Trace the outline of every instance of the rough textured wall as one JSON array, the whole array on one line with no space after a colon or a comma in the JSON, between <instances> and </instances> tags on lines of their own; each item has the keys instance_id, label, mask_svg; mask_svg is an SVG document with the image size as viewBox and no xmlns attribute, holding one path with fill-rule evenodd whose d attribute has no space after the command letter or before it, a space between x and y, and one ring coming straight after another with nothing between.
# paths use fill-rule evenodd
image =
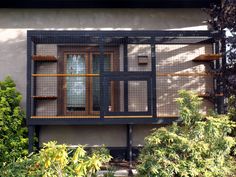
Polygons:
<instances>
[{"instance_id":1,"label":"rough textured wall","mask_svg":"<svg viewBox=\"0 0 236 177\"><path fill-rule=\"evenodd\" d=\"M203 22L206 18L206 16L201 9L0 9L0 16L0 79L1 79L10 74L16 82L18 88L23 95L23 105L26 105L26 37L27 30L32 29L55 30L175 30L206 30L207 26ZM81 127L71 126L52 127L48 126L46 127L42 127L40 140L45 141L57 139L59 142L96 144L94 136L101 140L104 138L104 142L111 146L125 145L126 140L123 135L125 132L124 128L116 128L116 131L108 131L102 127L98 126L94 128L81 129ZM139 140L138 144L142 143L143 136L142 131L142 126L139 126L140 133L134 133L134 139ZM121 136L119 140L117 144L116 136ZM143 128L146 132L146 124ZM85 133L88 131L92 133Z\"/></svg>"}]
</instances>

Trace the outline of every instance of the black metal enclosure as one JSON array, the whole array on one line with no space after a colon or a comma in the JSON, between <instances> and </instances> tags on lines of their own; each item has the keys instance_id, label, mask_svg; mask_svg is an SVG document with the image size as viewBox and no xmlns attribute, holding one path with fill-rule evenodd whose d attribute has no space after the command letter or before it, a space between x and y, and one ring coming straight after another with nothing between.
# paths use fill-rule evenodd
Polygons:
<instances>
[{"instance_id":1,"label":"black metal enclosure","mask_svg":"<svg viewBox=\"0 0 236 177\"><path fill-rule=\"evenodd\" d=\"M168 100L168 94L173 94L178 90L168 92L159 104L158 100L162 93L160 90L168 90L168 87L164 87L165 83L174 77L172 84L176 84L180 86L184 82L191 82L194 78L199 77L200 79L196 81L196 85L188 89L194 90L194 87L201 86L202 80L212 83L212 88L206 93L200 93L201 96L211 101L218 112L222 113L224 100L222 83L218 72L224 58L219 58L219 43L216 39L218 34L207 31L27 31L27 122L30 127L29 132L29 139L32 141L34 126L43 125L68 125L109 124L167 124L178 119L178 114L174 112L175 108L171 105L169 108L159 108L158 105ZM212 52L209 56L217 59L200 61L201 64L207 61L210 67L210 72L179 72L174 70L175 66L170 63L163 67L157 62L161 59L164 63L165 59L163 56L168 55L168 46L174 47L176 45L206 45L211 45ZM167 46L161 57L158 52L158 45ZM196 55L207 55L206 51L200 52ZM175 55L180 49L176 48L171 55ZM182 46L186 51L189 47ZM168 114L172 110L174 114ZM194 60L198 62L197 56ZM176 69L181 70L178 65ZM186 77L183 82L182 77ZM172 104L173 100L169 101ZM160 113L162 110L164 114Z\"/></svg>"}]
</instances>

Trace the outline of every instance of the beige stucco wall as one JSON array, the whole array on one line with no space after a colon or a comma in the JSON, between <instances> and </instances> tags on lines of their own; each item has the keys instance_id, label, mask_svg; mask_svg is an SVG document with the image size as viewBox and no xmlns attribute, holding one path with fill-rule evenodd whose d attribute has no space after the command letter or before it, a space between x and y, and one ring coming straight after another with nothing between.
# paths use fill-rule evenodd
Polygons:
<instances>
[{"instance_id":1,"label":"beige stucco wall","mask_svg":"<svg viewBox=\"0 0 236 177\"><path fill-rule=\"evenodd\" d=\"M211 69L207 63L200 62L193 62L192 60L196 57L202 54L212 53L212 45L200 44L183 45L177 44L172 45L156 45L157 59L156 58L157 68L157 74L170 73L203 73L211 71ZM185 90L191 90L196 92L200 94L203 93L213 93L213 77L197 76L157 76L157 112L159 116L173 115L178 115L177 105L175 100L178 96L178 90L184 89ZM210 102L204 98L203 103L202 112L205 113L210 109L213 109L214 105Z\"/></svg>"},{"instance_id":2,"label":"beige stucco wall","mask_svg":"<svg viewBox=\"0 0 236 177\"><path fill-rule=\"evenodd\" d=\"M26 102L26 33L28 29L62 30L184 30L206 30L207 26L203 22L206 18L206 16L201 9L0 9L0 79L1 79L10 74L16 82L18 90L23 94L23 99L22 104L25 108ZM124 136L125 131L123 126L110 127L98 126L89 127L65 126L56 127L46 126L41 129L40 138L41 142L55 139L62 143L76 144L78 143L94 145L103 142L110 146L121 146L125 145L126 140ZM137 129L137 133L134 133L134 140L135 144L142 144L143 136L151 129L140 125Z\"/></svg>"},{"instance_id":3,"label":"beige stucco wall","mask_svg":"<svg viewBox=\"0 0 236 177\"><path fill-rule=\"evenodd\" d=\"M65 143L71 145L85 144L88 146L100 146L104 144L107 146L114 147L121 147L126 146L126 126L124 125L103 125L97 126L99 125L94 125L92 126L46 126L42 127L40 131L41 135L39 140L41 141L39 142L46 142L52 140L57 140L59 144L60 143Z\"/></svg>"}]
</instances>

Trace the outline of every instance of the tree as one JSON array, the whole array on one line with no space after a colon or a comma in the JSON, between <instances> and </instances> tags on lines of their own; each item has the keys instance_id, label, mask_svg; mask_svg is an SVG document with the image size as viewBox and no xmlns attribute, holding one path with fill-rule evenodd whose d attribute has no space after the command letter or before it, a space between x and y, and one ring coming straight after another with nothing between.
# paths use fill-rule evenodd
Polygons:
<instances>
[{"instance_id":1,"label":"tree","mask_svg":"<svg viewBox=\"0 0 236 177\"><path fill-rule=\"evenodd\" d=\"M229 100L228 102L229 104L229 112L232 107L236 107L236 98L235 100L236 94L236 19L236 1L234 0L223 0L221 4L213 4L211 8L205 11L210 15L210 19L208 21L212 29L220 34L218 40L220 41L221 45L221 52L224 58L225 56L227 60L227 61L223 66L221 69L222 77L225 89L224 91L226 96ZM236 114L231 114L232 118L236 118ZM225 34L226 31L226 36Z\"/></svg>"}]
</instances>

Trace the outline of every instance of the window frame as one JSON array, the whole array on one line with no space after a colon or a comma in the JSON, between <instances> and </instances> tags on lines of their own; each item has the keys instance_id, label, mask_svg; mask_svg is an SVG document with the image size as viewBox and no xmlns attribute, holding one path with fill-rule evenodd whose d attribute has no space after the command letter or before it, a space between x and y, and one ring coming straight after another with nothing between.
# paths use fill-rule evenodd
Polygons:
<instances>
[{"instance_id":1,"label":"window frame","mask_svg":"<svg viewBox=\"0 0 236 177\"><path fill-rule=\"evenodd\" d=\"M57 111L58 109L58 115L62 115L67 116L65 115L82 116L96 116L100 114L100 111L93 111L93 107L92 88L93 90L92 82L92 78L94 77L86 77L86 104L85 111L67 111L66 108L66 77L59 77L58 80L58 106ZM99 47L97 46L91 46L87 45L87 46L74 45L70 46L64 45L58 45L58 73L63 74L67 73L66 72L66 55L71 54L85 54L86 72L86 74L91 74L92 72L92 55L95 54L99 54ZM115 64L120 62L119 59L119 46L109 47L111 46L106 48L105 46L104 54L111 54L111 71L115 71L119 69L119 65ZM112 110L116 109L118 105L119 101L119 97L116 95L118 95L119 89L114 89L116 88L115 84L112 84L112 88L111 89L112 93L111 102Z\"/></svg>"}]
</instances>

